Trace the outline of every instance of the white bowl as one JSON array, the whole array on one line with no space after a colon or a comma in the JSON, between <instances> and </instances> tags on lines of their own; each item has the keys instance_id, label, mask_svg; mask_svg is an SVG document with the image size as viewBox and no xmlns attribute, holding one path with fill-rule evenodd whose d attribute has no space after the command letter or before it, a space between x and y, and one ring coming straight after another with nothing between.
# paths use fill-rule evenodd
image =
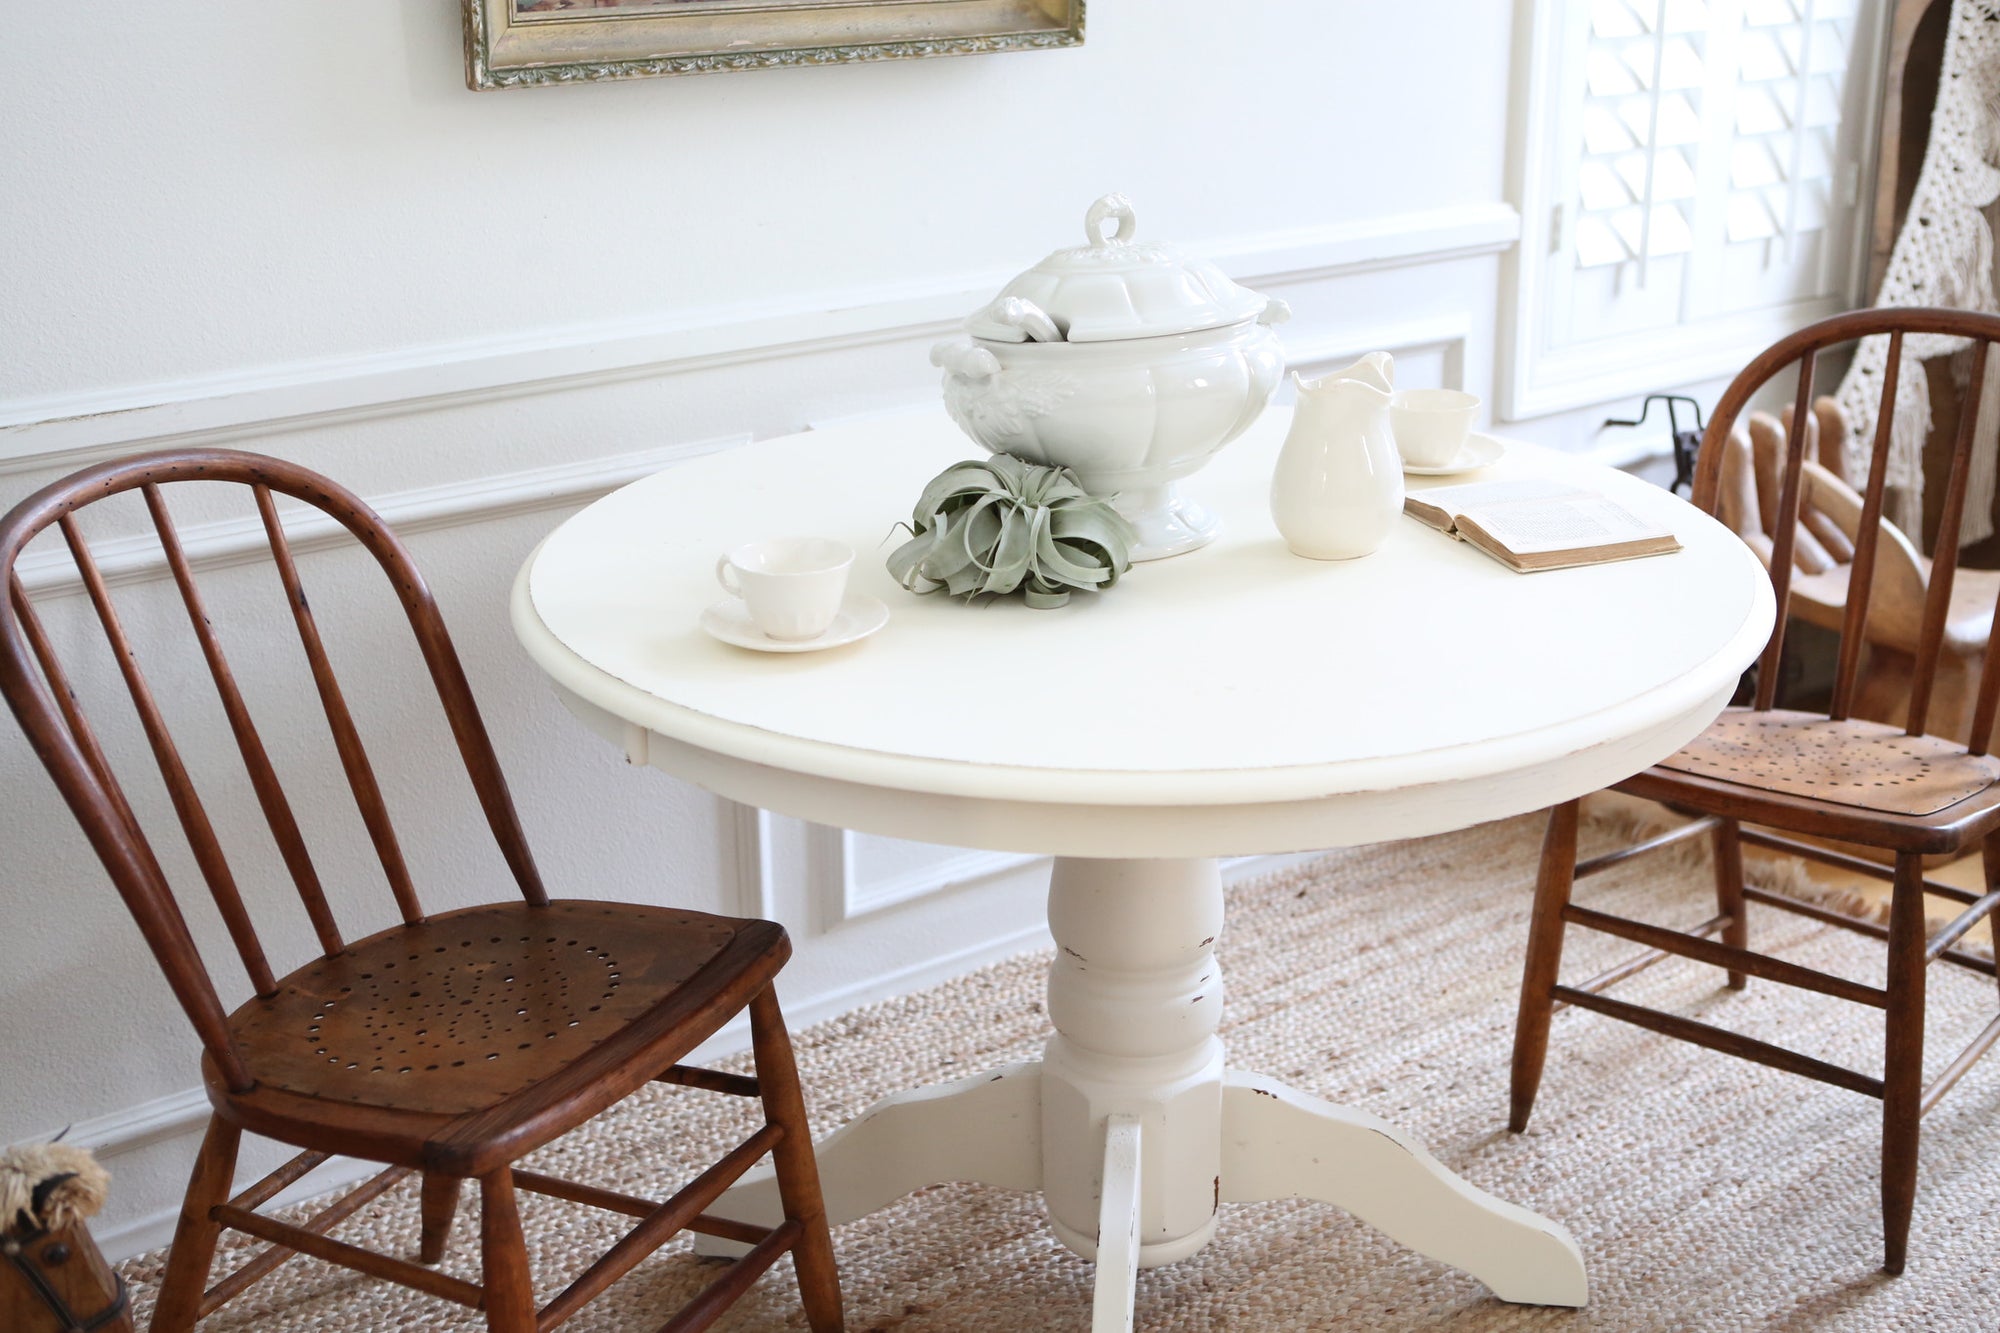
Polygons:
<instances>
[{"instance_id":1,"label":"white bowl","mask_svg":"<svg viewBox=\"0 0 2000 1333\"><path fill-rule=\"evenodd\" d=\"M1481 402L1480 396L1454 389L1414 389L1395 392L1390 405L1391 429L1405 464L1422 467L1437 467L1447 464L1459 454L1464 445Z\"/></svg>"}]
</instances>

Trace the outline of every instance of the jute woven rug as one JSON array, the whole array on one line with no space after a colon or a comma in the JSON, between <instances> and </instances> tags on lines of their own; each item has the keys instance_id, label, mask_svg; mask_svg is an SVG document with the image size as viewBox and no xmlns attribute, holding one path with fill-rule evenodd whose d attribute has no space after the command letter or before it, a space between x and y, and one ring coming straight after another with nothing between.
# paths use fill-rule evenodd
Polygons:
<instances>
[{"instance_id":1,"label":"jute woven rug","mask_svg":"<svg viewBox=\"0 0 2000 1333\"><path fill-rule=\"evenodd\" d=\"M2000 1330L2000 1061L1977 1067L1927 1119L1910 1272L1893 1280L1879 1274L1878 1103L1571 1010L1557 1016L1548 1075L1528 1134L1504 1130L1509 1043L1540 821L1525 818L1422 841L1351 851L1232 890L1222 953L1229 989L1224 1033L1235 1062L1404 1125L1474 1183L1566 1223L1587 1256L1593 1303L1581 1312L1505 1306L1469 1277L1403 1250L1332 1207L1303 1202L1227 1206L1217 1241L1189 1261L1141 1274L1138 1325L1147 1330ZM1034 1197L947 1184L835 1231L851 1330L1068 1330L1088 1327L1092 1269L1051 1238ZM794 1034L816 1125L830 1129L887 1092L1035 1055L1044 1036L1044 957L1031 955ZM734 1100L666 1088L641 1095L542 1155L542 1168L658 1197L748 1130ZM1729 994L1714 970L1670 961L1626 983L1619 992L1873 1071L1880 1068L1881 1014L1760 982ZM471 1313L306 1260L295 1260L202 1327L275 1333L481 1327ZM716 1271L675 1241L565 1327L581 1330L652 1330ZM1669 923L1690 923L1712 912L1707 870L1695 854L1634 864L1588 882L1581 899ZM623 1221L527 1195L527 1225L544 1300L616 1234ZM1879 982L1884 960L1872 942L1774 911L1752 909L1755 938L1802 961ZM1942 965L1932 969L1931 1067L1939 1067L1992 1011L1993 982ZM803 1327L784 1260L720 1326L737 1330ZM408 1255L416 1250L415 1199L392 1191L339 1234ZM1630 947L1573 933L1565 976L1589 975ZM476 1222L468 1202L446 1268L476 1278ZM143 1317L162 1254L128 1263ZM1586 823L1586 845L1604 845L1607 829Z\"/></svg>"}]
</instances>

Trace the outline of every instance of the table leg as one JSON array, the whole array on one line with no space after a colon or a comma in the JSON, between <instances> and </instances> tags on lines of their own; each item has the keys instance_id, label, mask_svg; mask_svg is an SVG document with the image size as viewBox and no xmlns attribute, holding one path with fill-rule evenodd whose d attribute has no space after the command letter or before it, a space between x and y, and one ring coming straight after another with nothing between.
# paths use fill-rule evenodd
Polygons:
<instances>
[{"instance_id":1,"label":"table leg","mask_svg":"<svg viewBox=\"0 0 2000 1333\"><path fill-rule=\"evenodd\" d=\"M1107 1123L1097 1244L1097 1269L1093 1307L1092 1333L1132 1333L1139 1261L1138 1220L1142 1177L1140 1172L1142 1132L1141 1122L1129 1116L1112 1116Z\"/></svg>"},{"instance_id":2,"label":"table leg","mask_svg":"<svg viewBox=\"0 0 2000 1333\"><path fill-rule=\"evenodd\" d=\"M1048 1008L1055 1032L1044 1051L1041 1107L1044 1195L1053 1230L1068 1247L1095 1260L1106 1126L1111 1117L1131 1117L1141 1130L1138 1264L1149 1268L1177 1261L1199 1250L1213 1236L1219 1199L1224 1053L1217 1032L1224 993L1213 947L1222 929L1224 899L1214 860L1160 861L1059 858L1052 871L1048 920L1058 949L1048 982Z\"/></svg>"},{"instance_id":3,"label":"table leg","mask_svg":"<svg viewBox=\"0 0 2000 1333\"><path fill-rule=\"evenodd\" d=\"M1042 1188L1040 1061L1029 1061L886 1097L818 1143L815 1150L829 1224L836 1225L873 1213L919 1188L945 1181L966 1181L1031 1192ZM772 1227L784 1220L773 1169L768 1163L748 1173L707 1210L717 1216ZM697 1234L694 1247L700 1254L737 1256L749 1247L715 1237Z\"/></svg>"},{"instance_id":4,"label":"table leg","mask_svg":"<svg viewBox=\"0 0 2000 1333\"><path fill-rule=\"evenodd\" d=\"M1587 1300L1587 1279L1580 1252L1565 1229L1523 1208L1481 1191L1448 1170L1405 1132L1369 1113L1320 1100L1259 1075L1231 1071L1223 1098L1224 1143L1221 1198L1228 1203L1300 1197L1334 1204L1410 1248L1476 1276L1504 1301L1581 1307Z\"/></svg>"},{"instance_id":5,"label":"table leg","mask_svg":"<svg viewBox=\"0 0 2000 1333\"><path fill-rule=\"evenodd\" d=\"M1562 1227L1476 1189L1451 1173L1402 1132L1365 1112L1335 1106L1256 1075L1226 1070L1218 1030L1224 989L1213 949L1223 923L1223 894L1215 861L1058 858L1052 871L1048 919L1058 949L1047 987L1053 1034L1041 1060L885 1099L817 1148L829 1219L838 1225L930 1183L966 1180L1043 1193L1054 1234L1075 1252L1100 1262L1092 1330L1107 1333L1130 1328L1136 1269L1169 1264L1197 1252L1214 1234L1220 1202L1306 1196L1343 1207L1415 1250L1473 1273L1505 1300L1581 1306L1587 1293L1580 1253ZM781 1217L768 1171L759 1171L718 1200L711 1213L770 1226ZM731 1253L727 1244L703 1237L696 1244L702 1253Z\"/></svg>"}]
</instances>

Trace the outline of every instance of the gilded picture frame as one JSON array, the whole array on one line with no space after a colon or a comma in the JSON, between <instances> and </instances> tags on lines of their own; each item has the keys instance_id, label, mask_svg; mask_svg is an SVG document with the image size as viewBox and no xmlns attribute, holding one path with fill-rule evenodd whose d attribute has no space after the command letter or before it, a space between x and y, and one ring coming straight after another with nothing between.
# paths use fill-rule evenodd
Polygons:
<instances>
[{"instance_id":1,"label":"gilded picture frame","mask_svg":"<svg viewBox=\"0 0 2000 1333\"><path fill-rule=\"evenodd\" d=\"M592 81L1074 46L1084 42L1084 0L676 0L462 0L467 84L474 91Z\"/></svg>"}]
</instances>

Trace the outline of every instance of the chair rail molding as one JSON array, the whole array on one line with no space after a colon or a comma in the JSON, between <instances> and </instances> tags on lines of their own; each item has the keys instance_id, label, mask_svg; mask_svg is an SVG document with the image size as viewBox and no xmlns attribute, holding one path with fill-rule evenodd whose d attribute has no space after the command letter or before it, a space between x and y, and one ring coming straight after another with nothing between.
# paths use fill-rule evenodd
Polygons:
<instances>
[{"instance_id":1,"label":"chair rail molding","mask_svg":"<svg viewBox=\"0 0 2000 1333\"><path fill-rule=\"evenodd\" d=\"M464 481L385 494L369 500L369 505L403 535L582 504L680 461L748 442L747 433L610 455L578 462L493 474ZM182 544L191 566L198 572L267 560L271 551L260 518L239 518L191 525L181 530ZM158 539L149 533L94 542L93 551L106 582L113 587L165 577L170 570ZM66 551L50 550L25 554L16 565L30 595L61 596L82 592L82 581ZM288 541L295 555L340 546L354 540L343 526L320 512L290 509L281 512Z\"/></svg>"},{"instance_id":2,"label":"chair rail molding","mask_svg":"<svg viewBox=\"0 0 2000 1333\"><path fill-rule=\"evenodd\" d=\"M0 401L0 474L92 461L147 446L225 442L244 437L462 404L927 337L948 332L1012 275L997 271L953 275L902 287L820 292L791 303L706 308L641 319L526 331L521 334L236 370L171 382L129 385L69 394ZM1214 259L1237 279L1254 285L1307 281L1504 252L1521 233L1521 217L1507 202L1488 201L1240 237L1189 247Z\"/></svg>"}]
</instances>

